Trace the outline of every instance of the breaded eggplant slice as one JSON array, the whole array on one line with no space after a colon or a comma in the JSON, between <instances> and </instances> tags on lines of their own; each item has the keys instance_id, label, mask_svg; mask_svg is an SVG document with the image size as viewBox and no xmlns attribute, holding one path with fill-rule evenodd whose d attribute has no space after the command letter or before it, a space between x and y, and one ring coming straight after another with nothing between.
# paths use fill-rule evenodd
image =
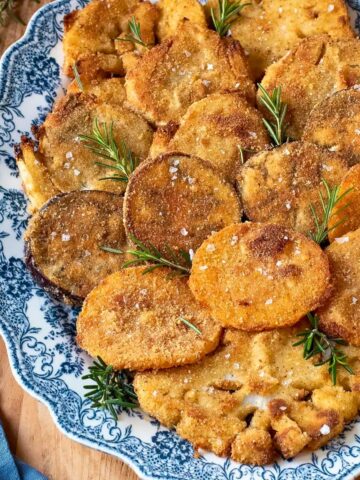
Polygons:
<instances>
[{"instance_id":1,"label":"breaded eggplant slice","mask_svg":"<svg viewBox=\"0 0 360 480\"><path fill-rule=\"evenodd\" d=\"M314 220L310 206L313 205L320 219L323 215L320 194L326 197L326 191L322 181L324 178L331 188L340 184L349 167L345 158L334 152L330 152L313 144L305 142L291 142L269 151L260 153L254 156L244 164L238 177L238 186L246 215L251 221L260 222L269 222L283 225L305 234L314 229Z\"/></svg>"},{"instance_id":2,"label":"breaded eggplant slice","mask_svg":"<svg viewBox=\"0 0 360 480\"><path fill-rule=\"evenodd\" d=\"M101 356L107 364L111 364L116 369L144 370L156 368L167 368L196 362L215 349L219 342L221 332L221 328L194 299L188 286L186 278L174 277L169 269L161 268L144 275L145 267L134 267L124 269L105 278L87 297L77 322L77 343L92 356ZM180 319L185 319L193 325L200 333L189 327Z\"/></svg>"},{"instance_id":3,"label":"breaded eggplant slice","mask_svg":"<svg viewBox=\"0 0 360 480\"><path fill-rule=\"evenodd\" d=\"M247 331L261 331L293 325L309 312L323 303L329 294L330 272L327 258L318 245L301 234L279 225L246 222L229 226L214 234L203 243L194 255L189 285L193 293L200 303L209 308L211 315L223 326L236 328Z\"/></svg>"},{"instance_id":4,"label":"breaded eggplant slice","mask_svg":"<svg viewBox=\"0 0 360 480\"><path fill-rule=\"evenodd\" d=\"M326 249L326 253L329 259L333 286L333 291L331 296L321 309L317 310L320 317L320 328L330 335L336 337L340 337L348 341L351 345L360 346L360 310L359 306L360 302L360 229L342 236L338 238Z\"/></svg>"},{"instance_id":5,"label":"breaded eggplant slice","mask_svg":"<svg viewBox=\"0 0 360 480\"><path fill-rule=\"evenodd\" d=\"M151 128L145 120L129 110L114 103L105 104L100 98L80 93L67 95L56 104L54 110L47 117L38 134L40 151L44 157L44 162L50 174L53 184L62 192L84 189L111 191L119 193L124 192L126 186L124 182L102 179L113 175L118 172L113 169L100 166L96 162L112 165L111 161L104 159L85 146L84 142L80 141L79 135L91 135L95 119L97 119L100 129L104 132L104 122L109 130L112 124L113 136L121 153L122 141L140 161L147 157L152 140L153 133Z\"/></svg>"},{"instance_id":6,"label":"breaded eggplant slice","mask_svg":"<svg viewBox=\"0 0 360 480\"><path fill-rule=\"evenodd\" d=\"M251 105L239 93L215 93L191 105L181 121L180 126L166 147L166 151L177 151L198 156L208 161L222 173L230 182L234 183L236 175L240 168L243 160L247 157L250 151L254 153L269 148L270 141L262 120L260 112ZM159 145L159 138L155 141Z\"/></svg>"},{"instance_id":7,"label":"breaded eggplant slice","mask_svg":"<svg viewBox=\"0 0 360 480\"><path fill-rule=\"evenodd\" d=\"M125 194L124 211L124 224L128 233L147 245L151 244L163 252L168 246L176 250L195 251L208 236L214 231L220 230L227 225L240 221L242 212L239 200L233 187L222 178L216 170L207 162L196 157L183 154L171 153L145 162L138 167L130 180Z\"/></svg>"},{"instance_id":8,"label":"breaded eggplant slice","mask_svg":"<svg viewBox=\"0 0 360 480\"><path fill-rule=\"evenodd\" d=\"M347 172L340 185L340 189L338 193L338 198L341 197L338 201L331 214L328 225L329 234L328 235L330 242L344 235L349 232L360 228L360 164L354 166Z\"/></svg>"},{"instance_id":9,"label":"breaded eggplant slice","mask_svg":"<svg viewBox=\"0 0 360 480\"><path fill-rule=\"evenodd\" d=\"M288 106L286 120L288 124L287 135L294 140L301 137L310 113L316 104L329 95L360 83L360 63L355 62L360 56L360 39L333 39L327 35L321 35L304 39L282 59L268 67L262 83L265 89L271 93L275 87L281 86L282 92L282 99ZM263 111L259 98L262 94L258 90L258 103ZM265 116L270 113L264 110Z\"/></svg>"},{"instance_id":10,"label":"breaded eggplant slice","mask_svg":"<svg viewBox=\"0 0 360 480\"><path fill-rule=\"evenodd\" d=\"M123 200L121 196L109 192L95 191L78 191L59 195L51 199L31 220L25 235L25 261L36 282L55 298L66 303L81 304L86 295L104 278L111 273L120 269L124 261L124 255L115 255L102 251L101 246L124 249L126 245L126 239L122 217Z\"/></svg>"},{"instance_id":11,"label":"breaded eggplant slice","mask_svg":"<svg viewBox=\"0 0 360 480\"><path fill-rule=\"evenodd\" d=\"M360 92L358 87L342 90L326 98L317 104L311 112L307 120L303 135L303 139L320 145L329 149L340 153L347 157L350 165L354 165L360 162Z\"/></svg>"},{"instance_id":12,"label":"breaded eggplant slice","mask_svg":"<svg viewBox=\"0 0 360 480\"><path fill-rule=\"evenodd\" d=\"M205 14L198 0L175 0L160 0L158 4L157 4L160 11L160 17L157 30L157 36L161 42L167 38L176 34L176 31L180 23L186 18L192 23L196 24L204 28L207 26Z\"/></svg>"},{"instance_id":13,"label":"breaded eggplant slice","mask_svg":"<svg viewBox=\"0 0 360 480\"><path fill-rule=\"evenodd\" d=\"M251 100L254 100L254 85L249 77L247 62L242 49L239 43L229 38L222 39L214 32L191 23L187 21L183 21L178 28L175 35L157 46L146 52L139 59L134 68L127 72L125 86L129 103L134 110L143 115L152 123L159 126L164 125L170 121L179 122L189 106L196 101L212 93L221 91L234 90L238 91Z\"/></svg>"},{"instance_id":14,"label":"breaded eggplant slice","mask_svg":"<svg viewBox=\"0 0 360 480\"><path fill-rule=\"evenodd\" d=\"M141 408L167 426L174 427L179 435L188 440L197 448L203 448L223 456L231 456L234 460L249 464L260 465L271 463L281 454L285 458L293 457L305 448L315 449L325 444L343 430L345 422L356 418L359 395L355 389L351 392L348 383L349 375L345 370L346 378L339 369L338 386L333 386L326 365L315 366L316 358L305 360L301 346L293 347L295 335L307 327L306 322L295 327L254 334L227 330L217 350L195 365L154 372L136 373L134 384ZM354 348L350 362L356 373L360 372L359 364L360 350Z\"/></svg>"},{"instance_id":15,"label":"breaded eggplant slice","mask_svg":"<svg viewBox=\"0 0 360 480\"><path fill-rule=\"evenodd\" d=\"M266 0L252 2L242 10L240 15L231 26L231 33L233 38L239 41L247 53L251 69L255 78L260 79L269 65L283 57L289 50L293 48L304 38L321 34L328 34L334 38L354 38L355 34L351 27L346 5L343 0L328 1L327 0ZM210 0L204 8L208 9L214 6L218 12L218 0Z\"/></svg>"},{"instance_id":16,"label":"breaded eggplant slice","mask_svg":"<svg viewBox=\"0 0 360 480\"><path fill-rule=\"evenodd\" d=\"M80 81L74 79L67 88L67 94L78 94L83 93L97 97L103 104L114 104L122 106L126 99L126 93L124 85L124 79L116 77L110 78L92 79L83 74L79 75Z\"/></svg>"}]
</instances>

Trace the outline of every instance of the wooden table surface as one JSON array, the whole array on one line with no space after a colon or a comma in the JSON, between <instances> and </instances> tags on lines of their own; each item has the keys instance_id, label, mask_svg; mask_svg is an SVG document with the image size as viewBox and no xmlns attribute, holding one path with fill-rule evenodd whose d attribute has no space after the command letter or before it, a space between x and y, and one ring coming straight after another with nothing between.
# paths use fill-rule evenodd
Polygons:
<instances>
[{"instance_id":1,"label":"wooden table surface","mask_svg":"<svg viewBox=\"0 0 360 480\"><path fill-rule=\"evenodd\" d=\"M137 480L138 478L128 467L114 457L90 449L68 439L57 429L52 420L47 408L23 391L16 382L11 372L4 343L0 336L0 417L3 423L12 452L19 458L36 468L52 480ZM0 55L12 43L22 35L25 27L16 22L12 21L0 29ZM26 23L35 10L49 1L41 0L40 5L32 0L21 0L19 14Z\"/></svg>"}]
</instances>

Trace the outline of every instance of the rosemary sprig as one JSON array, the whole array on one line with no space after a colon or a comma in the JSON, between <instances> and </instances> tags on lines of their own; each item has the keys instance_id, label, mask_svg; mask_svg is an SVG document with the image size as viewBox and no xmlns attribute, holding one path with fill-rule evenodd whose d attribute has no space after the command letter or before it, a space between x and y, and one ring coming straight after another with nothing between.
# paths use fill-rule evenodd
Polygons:
<instances>
[{"instance_id":1,"label":"rosemary sprig","mask_svg":"<svg viewBox=\"0 0 360 480\"><path fill-rule=\"evenodd\" d=\"M0 0L0 26L4 26L8 18L11 17L16 20L19 24L25 25L25 23L15 12L17 5L17 1L15 0Z\"/></svg>"},{"instance_id":2,"label":"rosemary sprig","mask_svg":"<svg viewBox=\"0 0 360 480\"><path fill-rule=\"evenodd\" d=\"M274 121L271 122L264 118L263 117L263 122L272 140L274 146L278 146L284 143L288 140L286 133L286 126L284 123L287 110L287 104L283 103L281 99L281 86L275 88L270 95L263 86L259 82L258 87L261 93L260 101L273 117Z\"/></svg>"},{"instance_id":3,"label":"rosemary sprig","mask_svg":"<svg viewBox=\"0 0 360 480\"><path fill-rule=\"evenodd\" d=\"M116 421L117 415L116 406L132 409L138 406L137 398L132 385L121 372L114 371L113 366L107 365L100 357L96 357L98 361L94 360L93 365L89 367L90 373L82 377L83 380L90 380L95 383L83 387L89 392L84 395L92 401L92 407L97 408L101 408L109 411Z\"/></svg>"},{"instance_id":4,"label":"rosemary sprig","mask_svg":"<svg viewBox=\"0 0 360 480\"><path fill-rule=\"evenodd\" d=\"M218 0L218 17L215 12L215 9L211 8L211 16L214 27L217 33L222 37L227 35L233 22L235 21L236 17L240 14L244 7L252 4L250 3L241 3L241 1L234 1L232 2L228 0Z\"/></svg>"},{"instance_id":5,"label":"rosemary sprig","mask_svg":"<svg viewBox=\"0 0 360 480\"><path fill-rule=\"evenodd\" d=\"M319 195L322 209L322 219L319 218L313 204L310 205L311 212L315 225L315 231L308 231L308 235L312 240L321 245L327 237L329 233L343 223L347 219L345 217L337 222L329 228L328 225L334 213L334 209L341 200L353 190L352 187L339 196L340 186L335 186L331 188L325 179L321 179L326 191L326 197L325 199L320 189ZM337 215L346 208L350 204L347 204L335 211Z\"/></svg>"},{"instance_id":6,"label":"rosemary sprig","mask_svg":"<svg viewBox=\"0 0 360 480\"><path fill-rule=\"evenodd\" d=\"M84 87L79 74L76 62L75 61L72 67L72 68L74 75L75 80L80 91L84 92Z\"/></svg>"},{"instance_id":7,"label":"rosemary sprig","mask_svg":"<svg viewBox=\"0 0 360 480\"><path fill-rule=\"evenodd\" d=\"M79 139L83 142L86 147L98 156L112 163L96 162L96 164L103 167L112 169L120 173L115 173L114 175L100 178L100 180L113 180L123 182L128 182L130 176L137 166L139 162L138 158L133 154L126 144L125 140L122 140L119 148L113 136L113 122L111 122L109 128L104 121L100 126L98 119L95 117L93 125L93 130L91 135L79 135Z\"/></svg>"},{"instance_id":8,"label":"rosemary sprig","mask_svg":"<svg viewBox=\"0 0 360 480\"><path fill-rule=\"evenodd\" d=\"M131 42L134 46L137 44L146 48L149 48L150 45L144 42L141 35L141 29L140 22L137 22L135 16L132 16L128 23L130 34L127 35L123 38L120 37L116 39L119 41Z\"/></svg>"},{"instance_id":9,"label":"rosemary sprig","mask_svg":"<svg viewBox=\"0 0 360 480\"><path fill-rule=\"evenodd\" d=\"M156 247L151 244L147 246L132 235L129 235L130 239L136 246L136 250L126 250L116 249L104 246L100 248L108 253L123 254L129 254L135 258L128 261L123 264L123 268L125 268L146 263L152 263L142 272L145 274L161 267L168 267L174 270L174 275L186 276L190 274L191 262L190 254L183 250L176 251L167 245L164 252L160 252Z\"/></svg>"},{"instance_id":10,"label":"rosemary sprig","mask_svg":"<svg viewBox=\"0 0 360 480\"><path fill-rule=\"evenodd\" d=\"M181 316L180 315L179 320L182 322L197 333L199 335L203 334L202 333L198 328L189 321L183 317Z\"/></svg>"},{"instance_id":11,"label":"rosemary sprig","mask_svg":"<svg viewBox=\"0 0 360 480\"><path fill-rule=\"evenodd\" d=\"M322 359L315 366L329 364L328 368L333 384L336 385L337 375L337 369L341 367L351 374L355 374L348 363L346 354L342 351L338 349L338 345L347 345L346 341L340 338L335 338L327 336L327 335L319 330L319 319L315 314L309 313L307 316L311 326L303 332L298 333L296 336L302 338L297 342L292 345L295 346L304 345L303 356L307 360L317 355L321 355Z\"/></svg>"}]
</instances>

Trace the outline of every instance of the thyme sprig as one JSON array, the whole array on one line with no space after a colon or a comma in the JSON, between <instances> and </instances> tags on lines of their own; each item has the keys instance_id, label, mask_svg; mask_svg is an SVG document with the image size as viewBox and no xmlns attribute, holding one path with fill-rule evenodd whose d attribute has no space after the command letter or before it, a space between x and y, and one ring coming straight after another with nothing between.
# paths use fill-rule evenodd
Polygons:
<instances>
[{"instance_id":1,"label":"thyme sprig","mask_svg":"<svg viewBox=\"0 0 360 480\"><path fill-rule=\"evenodd\" d=\"M274 88L273 92L270 95L265 88L259 83L258 87L261 93L260 100L261 104L266 108L273 118L273 121L269 121L263 117L263 122L270 136L274 146L278 146L286 142L288 139L286 132L285 118L287 110L287 104L281 101L281 95L282 91L281 86Z\"/></svg>"},{"instance_id":2,"label":"thyme sprig","mask_svg":"<svg viewBox=\"0 0 360 480\"><path fill-rule=\"evenodd\" d=\"M307 360L317 355L321 355L321 360L314 366L320 366L325 364L329 365L328 369L333 383L335 386L337 379L337 374L338 368L343 367L349 374L354 374L353 369L349 366L346 354L338 348L338 345L347 345L346 341L340 338L329 337L324 333L319 330L319 319L315 314L309 313L307 316L310 323L311 327L302 332L298 333L296 336L302 338L297 342L292 345L295 346L303 345L303 357Z\"/></svg>"},{"instance_id":3,"label":"thyme sprig","mask_svg":"<svg viewBox=\"0 0 360 480\"><path fill-rule=\"evenodd\" d=\"M119 147L114 139L113 130L113 122L111 122L109 127L104 121L100 124L96 117L93 124L93 130L91 135L79 135L79 139L83 142L86 147L98 156L112 163L96 162L99 166L115 170L117 173L113 175L100 178L100 180L111 180L123 182L128 182L130 176L139 163L139 160L131 151L124 140L121 140Z\"/></svg>"},{"instance_id":4,"label":"thyme sprig","mask_svg":"<svg viewBox=\"0 0 360 480\"><path fill-rule=\"evenodd\" d=\"M84 385L84 389L88 390L84 397L91 399L93 408L100 408L109 411L113 418L117 420L117 415L116 406L130 409L138 407L137 397L132 385L123 373L115 371L112 366L108 365L99 357L98 357L89 368L90 373L82 377L83 380L90 380L94 383Z\"/></svg>"},{"instance_id":5,"label":"thyme sprig","mask_svg":"<svg viewBox=\"0 0 360 480\"><path fill-rule=\"evenodd\" d=\"M100 248L108 253L123 254L128 254L134 257L134 259L127 261L123 264L123 268L150 263L150 264L143 272L143 274L149 273L158 268L163 267L169 267L174 271L174 275L186 276L190 274L191 265L192 263L189 253L181 249L176 251L167 245L162 253L161 251L151 244L146 245L140 241L133 235L129 235L131 241L135 244L136 248L127 250L116 249L104 246Z\"/></svg>"},{"instance_id":6,"label":"thyme sprig","mask_svg":"<svg viewBox=\"0 0 360 480\"><path fill-rule=\"evenodd\" d=\"M130 29L130 34L129 34L122 38L120 37L116 39L119 41L123 41L133 43L134 47L137 44L146 48L148 48L151 46L149 44L145 43L143 39L142 39L140 22L137 22L135 16L132 16L128 23L129 31Z\"/></svg>"},{"instance_id":7,"label":"thyme sprig","mask_svg":"<svg viewBox=\"0 0 360 480\"><path fill-rule=\"evenodd\" d=\"M214 8L211 8L211 16L214 27L217 33L222 37L227 35L233 22L235 21L236 17L240 14L244 7L252 4L250 3L241 3L241 1L234 1L232 2L228 0L218 0L218 15L216 15Z\"/></svg>"},{"instance_id":8,"label":"thyme sprig","mask_svg":"<svg viewBox=\"0 0 360 480\"><path fill-rule=\"evenodd\" d=\"M179 320L182 322L197 333L199 335L203 334L202 333L201 330L200 330L193 324L188 320L181 316L180 315Z\"/></svg>"}]
</instances>

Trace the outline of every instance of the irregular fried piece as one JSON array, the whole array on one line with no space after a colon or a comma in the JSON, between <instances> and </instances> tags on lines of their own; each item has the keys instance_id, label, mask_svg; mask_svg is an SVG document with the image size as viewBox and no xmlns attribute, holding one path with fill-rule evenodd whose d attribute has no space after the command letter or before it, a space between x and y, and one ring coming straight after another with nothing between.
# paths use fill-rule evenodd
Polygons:
<instances>
[{"instance_id":1,"label":"irregular fried piece","mask_svg":"<svg viewBox=\"0 0 360 480\"><path fill-rule=\"evenodd\" d=\"M348 172L341 183L338 197L344 197L339 200L336 206L332 212L328 226L329 232L328 236L330 241L332 241L344 235L348 232L356 230L360 227L360 164L353 166Z\"/></svg>"},{"instance_id":2,"label":"irregular fried piece","mask_svg":"<svg viewBox=\"0 0 360 480\"><path fill-rule=\"evenodd\" d=\"M301 234L279 225L269 224L247 223L229 226L214 234L203 243L194 255L189 285L194 295L201 303L209 308L212 315L222 325L249 331L261 331L295 324L308 312L321 305L329 294L330 271L327 258L318 245Z\"/></svg>"},{"instance_id":3,"label":"irregular fried piece","mask_svg":"<svg viewBox=\"0 0 360 480\"><path fill-rule=\"evenodd\" d=\"M338 386L333 386L326 366L315 367L316 359L304 360L301 347L292 347L296 333L306 328L303 323L297 327L256 334L250 334L237 331L227 331L218 349L195 365L154 372L137 373L134 384L141 408L168 427L175 427L179 435L192 442L195 447L208 449L219 455L230 455L236 461L259 465L268 464L275 460L277 451L286 458L293 457L306 447L313 449L325 444L344 428L344 420L349 421L355 417L358 409L359 393L351 390L339 374ZM359 366L360 354L358 349L354 349L351 364L356 373L360 372Z\"/></svg>"},{"instance_id":4,"label":"irregular fried piece","mask_svg":"<svg viewBox=\"0 0 360 480\"><path fill-rule=\"evenodd\" d=\"M118 77L103 79L89 79L84 75L80 74L80 84L74 79L70 84L67 90L67 94L72 94L84 92L84 93L98 97L101 102L105 104L112 104L123 105L126 99L126 93L123 79Z\"/></svg>"},{"instance_id":5,"label":"irregular fried piece","mask_svg":"<svg viewBox=\"0 0 360 480\"><path fill-rule=\"evenodd\" d=\"M143 370L155 368L165 368L197 362L218 345L221 329L200 306L193 297L187 285L187 279L178 277L170 277L172 272L168 269L160 268L144 276L144 266L124 269L107 277L87 297L77 322L77 340L80 346L94 356L101 356L107 364L111 364L116 369L128 369ZM181 317L190 322L201 332L201 335L182 322Z\"/></svg>"},{"instance_id":6,"label":"irregular fried piece","mask_svg":"<svg viewBox=\"0 0 360 480\"><path fill-rule=\"evenodd\" d=\"M287 120L289 124L287 134L293 139L300 139L309 115L315 105L329 95L338 91L360 83L360 64L355 63L360 54L360 39L344 39L336 40L326 35L319 35L302 40L297 47L292 50L283 58L269 67L262 81L262 85L271 93L276 86L282 86L282 99L288 106ZM258 91L258 96L262 95Z\"/></svg>"},{"instance_id":7,"label":"irregular fried piece","mask_svg":"<svg viewBox=\"0 0 360 480\"><path fill-rule=\"evenodd\" d=\"M360 311L359 307L360 299L360 229L348 233L344 236L336 239L326 250L329 260L333 286L333 291L331 296L321 309L318 310L320 318L320 327L328 334L336 337L340 337L348 341L351 345L360 346Z\"/></svg>"},{"instance_id":8,"label":"irregular fried piece","mask_svg":"<svg viewBox=\"0 0 360 480\"><path fill-rule=\"evenodd\" d=\"M319 218L322 218L322 207L319 195L321 191L325 197L326 191L321 179L325 179L331 187L339 185L348 168L345 158L335 153L324 150L313 144L302 142L293 142L281 146L268 152L264 152L254 156L243 166L238 177L238 186L243 201L245 213L250 220L258 222L270 222L283 225L306 234L315 227L310 205L314 206Z\"/></svg>"},{"instance_id":9,"label":"irregular fried piece","mask_svg":"<svg viewBox=\"0 0 360 480\"><path fill-rule=\"evenodd\" d=\"M151 244L162 251L168 246L186 251L196 250L207 237L214 231L220 230L227 225L240 221L241 211L239 200L233 187L224 180L210 164L196 157L183 154L172 153L161 156L140 165L130 180L125 196L124 213L124 221L127 232L146 244Z\"/></svg>"},{"instance_id":10,"label":"irregular fried piece","mask_svg":"<svg viewBox=\"0 0 360 480\"><path fill-rule=\"evenodd\" d=\"M55 106L53 112L49 114L39 132L40 150L44 157L44 163L50 173L53 184L62 192L84 189L112 191L119 193L125 192L126 183L109 180L101 180L101 178L112 176L116 171L97 165L98 161L112 165L110 161L102 159L84 145L79 139L79 135L91 135L95 117L101 127L104 121L109 129L113 123L113 136L120 149L123 140L133 154L141 160L146 159L152 140L153 131L145 120L129 110L114 103L104 104L102 100L93 96L84 94L70 94L61 99Z\"/></svg>"},{"instance_id":11,"label":"irregular fried piece","mask_svg":"<svg viewBox=\"0 0 360 480\"><path fill-rule=\"evenodd\" d=\"M59 195L51 199L31 220L25 236L25 260L35 280L49 293L58 300L68 303L80 304L87 294L104 278L111 273L120 269L124 261L124 255L110 255L99 248L104 245L115 248L124 248L126 244L126 238L122 218L122 209L123 201L122 197L108 192L92 191L78 191Z\"/></svg>"},{"instance_id":12,"label":"irregular fried piece","mask_svg":"<svg viewBox=\"0 0 360 480\"><path fill-rule=\"evenodd\" d=\"M342 90L326 98L317 104L307 118L306 124L303 135L304 140L310 141L338 152L347 157L350 165L360 163L360 92L356 86L354 88Z\"/></svg>"},{"instance_id":13,"label":"irregular fried piece","mask_svg":"<svg viewBox=\"0 0 360 480\"><path fill-rule=\"evenodd\" d=\"M244 99L239 93L215 93L191 105L181 121L180 126L166 147L166 151L177 151L195 155L208 161L214 165L229 181L234 182L236 174L242 164L242 153L245 158L248 151L254 152L262 150L268 147L270 142L259 112ZM157 148L151 150L159 151L160 143L165 136L156 139Z\"/></svg>"},{"instance_id":14,"label":"irregular fried piece","mask_svg":"<svg viewBox=\"0 0 360 480\"><path fill-rule=\"evenodd\" d=\"M160 11L160 19L158 24L157 35L161 42L167 38L176 34L176 31L180 23L186 18L191 22L205 28L207 26L206 21L205 14L198 0L177 0L175 3L174 0L159 0L158 7Z\"/></svg>"},{"instance_id":15,"label":"irregular fried piece","mask_svg":"<svg viewBox=\"0 0 360 480\"><path fill-rule=\"evenodd\" d=\"M152 143L149 154L150 158L155 158L164 153L168 151L170 141L171 141L179 127L177 123L171 121L164 126L157 128L154 134Z\"/></svg>"},{"instance_id":16,"label":"irregular fried piece","mask_svg":"<svg viewBox=\"0 0 360 480\"><path fill-rule=\"evenodd\" d=\"M134 68L127 72L125 85L129 103L135 111L141 113L151 122L158 125L164 125L170 121L179 122L189 106L196 101L212 93L229 90L237 90L252 100L254 96L254 86L249 77L247 63L241 47L239 43L229 38L222 39L214 32L184 20L179 27L175 35L154 48L148 51L139 59Z\"/></svg>"}]
</instances>

